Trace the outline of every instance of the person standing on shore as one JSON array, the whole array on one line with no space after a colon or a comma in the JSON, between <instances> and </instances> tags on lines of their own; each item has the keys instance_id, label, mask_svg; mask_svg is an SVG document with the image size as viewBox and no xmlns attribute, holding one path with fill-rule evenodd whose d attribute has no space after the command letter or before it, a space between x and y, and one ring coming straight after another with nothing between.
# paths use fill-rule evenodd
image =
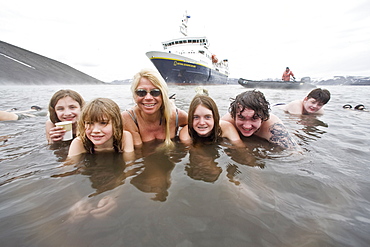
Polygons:
<instances>
[{"instance_id":1,"label":"person standing on shore","mask_svg":"<svg viewBox=\"0 0 370 247\"><path fill-rule=\"evenodd\" d=\"M295 78L293 72L288 68L290 67L286 67L286 69L283 74L282 76L282 80L285 81L290 81L290 77L291 75L294 80L295 82Z\"/></svg>"}]
</instances>

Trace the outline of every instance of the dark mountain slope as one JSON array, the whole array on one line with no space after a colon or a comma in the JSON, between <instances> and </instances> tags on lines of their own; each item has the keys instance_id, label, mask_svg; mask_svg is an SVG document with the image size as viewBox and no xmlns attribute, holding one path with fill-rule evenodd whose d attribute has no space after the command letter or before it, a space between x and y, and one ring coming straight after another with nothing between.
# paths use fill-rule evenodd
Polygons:
<instances>
[{"instance_id":1,"label":"dark mountain slope","mask_svg":"<svg viewBox=\"0 0 370 247\"><path fill-rule=\"evenodd\" d=\"M13 84L89 84L101 84L103 82L86 74L58 61L54 60L10 44L0 41L0 85Z\"/></svg>"}]
</instances>

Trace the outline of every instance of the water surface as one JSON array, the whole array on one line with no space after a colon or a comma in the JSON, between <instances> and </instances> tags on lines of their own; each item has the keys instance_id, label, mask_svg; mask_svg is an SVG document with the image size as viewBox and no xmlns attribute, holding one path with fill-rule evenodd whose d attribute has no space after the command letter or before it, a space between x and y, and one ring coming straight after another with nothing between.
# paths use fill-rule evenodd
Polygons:
<instances>
[{"instance_id":1,"label":"water surface","mask_svg":"<svg viewBox=\"0 0 370 247\"><path fill-rule=\"evenodd\" d=\"M65 165L69 142L48 146L45 137L45 117L36 117L18 121L0 122L0 235L3 246L250 246L367 246L370 241L370 175L369 162L370 140L369 127L370 113L342 109L342 105L349 103L353 106L360 104L370 107L368 96L370 87L327 86L333 97L325 107L325 115L317 117L311 116L292 116L272 107L272 112L280 117L304 152L299 154L276 150L273 146L256 138L248 139L248 149L242 152L225 143L193 149L178 143L173 151L156 151L157 142L145 145L133 164L126 164L119 154L82 155L80 161L71 165ZM49 99L56 90L68 88L76 90L87 100L99 97L108 97L116 101L122 110L133 107L129 85L101 85L61 86L0 86L2 109L18 108L23 111L33 105L38 105L46 109ZM247 89L239 85L206 86L210 94L218 104L221 115L227 112L230 98ZM309 92L298 90L275 90L263 89L265 96L273 104L302 98ZM187 111L196 86L170 86L170 94L176 93L176 104L180 108ZM110 198L113 202L110 212L93 214L89 213L103 198Z\"/></svg>"}]
</instances>

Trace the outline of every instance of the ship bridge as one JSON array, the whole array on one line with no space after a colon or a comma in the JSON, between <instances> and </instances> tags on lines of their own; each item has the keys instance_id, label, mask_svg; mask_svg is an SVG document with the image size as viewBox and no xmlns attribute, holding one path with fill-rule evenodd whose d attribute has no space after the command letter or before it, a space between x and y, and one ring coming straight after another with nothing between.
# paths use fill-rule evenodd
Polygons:
<instances>
[{"instance_id":1,"label":"ship bridge","mask_svg":"<svg viewBox=\"0 0 370 247\"><path fill-rule=\"evenodd\" d=\"M171 40L164 42L162 42L163 48L165 50L171 47L177 46L180 45L187 45L191 44L203 46L208 49L209 45L208 39L205 37L182 37L184 38L180 38Z\"/></svg>"}]
</instances>

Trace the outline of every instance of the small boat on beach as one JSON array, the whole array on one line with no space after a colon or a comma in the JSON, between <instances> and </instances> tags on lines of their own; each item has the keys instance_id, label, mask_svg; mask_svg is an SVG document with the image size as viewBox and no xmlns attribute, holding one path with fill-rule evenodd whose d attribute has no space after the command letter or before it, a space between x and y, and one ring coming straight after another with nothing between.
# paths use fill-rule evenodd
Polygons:
<instances>
[{"instance_id":1,"label":"small boat on beach","mask_svg":"<svg viewBox=\"0 0 370 247\"><path fill-rule=\"evenodd\" d=\"M180 32L185 36L183 37L163 42L162 41L163 51L150 51L145 54L151 61L168 84L227 84L227 80L229 75L228 61L227 59L219 60L216 55L210 52L209 47L209 40L205 37L187 37L187 24L189 16L185 14L180 27Z\"/></svg>"},{"instance_id":2,"label":"small boat on beach","mask_svg":"<svg viewBox=\"0 0 370 247\"><path fill-rule=\"evenodd\" d=\"M250 80L249 80L241 78L237 82L244 87L249 88L259 88L280 89L308 89L315 88L316 86L310 83L303 80L299 81L276 81L260 80L262 81Z\"/></svg>"}]
</instances>

